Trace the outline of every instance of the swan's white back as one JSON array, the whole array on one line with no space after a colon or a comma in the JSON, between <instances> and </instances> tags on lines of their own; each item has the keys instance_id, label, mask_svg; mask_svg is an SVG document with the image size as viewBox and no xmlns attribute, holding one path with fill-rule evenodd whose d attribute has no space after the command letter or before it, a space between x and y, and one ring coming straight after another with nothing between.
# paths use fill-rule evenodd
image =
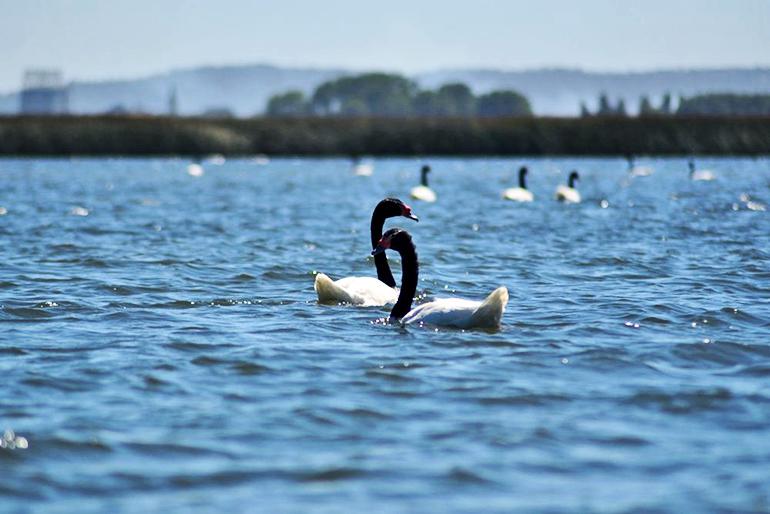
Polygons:
<instances>
[{"instance_id":1,"label":"swan's white back","mask_svg":"<svg viewBox=\"0 0 770 514\"><path fill-rule=\"evenodd\" d=\"M503 198L509 200L520 202L531 202L535 199L533 193L529 190L524 188L518 187L513 187L505 190L503 194Z\"/></svg>"},{"instance_id":2,"label":"swan's white back","mask_svg":"<svg viewBox=\"0 0 770 514\"><path fill-rule=\"evenodd\" d=\"M691 173L691 179L695 181L710 181L715 180L716 177L713 171L707 170L697 170Z\"/></svg>"},{"instance_id":3,"label":"swan's white back","mask_svg":"<svg viewBox=\"0 0 770 514\"><path fill-rule=\"evenodd\" d=\"M204 171L203 167L199 164L195 163L192 163L187 166L187 172L190 176L199 177L203 175L204 175Z\"/></svg>"},{"instance_id":4,"label":"swan's white back","mask_svg":"<svg viewBox=\"0 0 770 514\"><path fill-rule=\"evenodd\" d=\"M651 167L643 166L635 166L631 168L630 173L633 176L638 177L649 176L653 174L653 170Z\"/></svg>"},{"instance_id":5,"label":"swan's white back","mask_svg":"<svg viewBox=\"0 0 770 514\"><path fill-rule=\"evenodd\" d=\"M557 200L567 203L581 203L581 196L579 192L575 189L565 185L561 185L557 188L555 196Z\"/></svg>"},{"instance_id":6,"label":"swan's white back","mask_svg":"<svg viewBox=\"0 0 770 514\"><path fill-rule=\"evenodd\" d=\"M413 187L410 193L410 196L415 199L427 202L435 202L437 198L435 193L432 189L427 186L421 185Z\"/></svg>"},{"instance_id":7,"label":"swan's white back","mask_svg":"<svg viewBox=\"0 0 770 514\"><path fill-rule=\"evenodd\" d=\"M318 273L315 278L314 288L317 293L319 303L344 303L361 306L381 306L396 303L398 296L398 290L390 287L375 277L347 277L333 282L328 276L322 273Z\"/></svg>"},{"instance_id":8,"label":"swan's white back","mask_svg":"<svg viewBox=\"0 0 770 514\"><path fill-rule=\"evenodd\" d=\"M373 174L374 168L373 164L369 163L359 163L354 166L353 171L356 176L370 176Z\"/></svg>"},{"instance_id":9,"label":"swan's white back","mask_svg":"<svg viewBox=\"0 0 770 514\"><path fill-rule=\"evenodd\" d=\"M508 290L504 287L499 287L490 294L483 302L454 298L439 299L419 305L410 311L401 321L406 324L418 323L439 326L446 326L464 329L471 328L498 328L509 298Z\"/></svg>"}]
</instances>

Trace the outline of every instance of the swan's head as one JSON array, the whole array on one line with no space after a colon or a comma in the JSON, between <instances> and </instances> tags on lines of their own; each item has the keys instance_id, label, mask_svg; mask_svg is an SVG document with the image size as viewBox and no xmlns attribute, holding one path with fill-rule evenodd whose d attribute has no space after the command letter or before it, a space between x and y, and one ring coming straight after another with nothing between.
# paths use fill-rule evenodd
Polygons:
<instances>
[{"instance_id":1,"label":"swan's head","mask_svg":"<svg viewBox=\"0 0 770 514\"><path fill-rule=\"evenodd\" d=\"M403 249L408 248L409 246L413 247L412 239L409 233L405 230L398 228L394 228L385 232L379 241L376 247L372 252L372 255L376 255L382 253L387 249L391 249L399 252Z\"/></svg>"},{"instance_id":2,"label":"swan's head","mask_svg":"<svg viewBox=\"0 0 770 514\"><path fill-rule=\"evenodd\" d=\"M401 216L411 219L415 221L419 221L419 219L412 211L411 207L399 199L395 198L387 198L378 203L376 209L386 218Z\"/></svg>"},{"instance_id":3,"label":"swan's head","mask_svg":"<svg viewBox=\"0 0 770 514\"><path fill-rule=\"evenodd\" d=\"M421 169L421 173L426 174L430 172L431 171L431 167L428 165L423 165Z\"/></svg>"},{"instance_id":4,"label":"swan's head","mask_svg":"<svg viewBox=\"0 0 770 514\"><path fill-rule=\"evenodd\" d=\"M693 160L691 158L688 162L689 169L691 174L694 173L695 169L695 165Z\"/></svg>"},{"instance_id":5,"label":"swan's head","mask_svg":"<svg viewBox=\"0 0 770 514\"><path fill-rule=\"evenodd\" d=\"M570 174L568 180L568 185L570 188L574 188L575 181L579 179L579 175L577 171L573 170Z\"/></svg>"}]
</instances>

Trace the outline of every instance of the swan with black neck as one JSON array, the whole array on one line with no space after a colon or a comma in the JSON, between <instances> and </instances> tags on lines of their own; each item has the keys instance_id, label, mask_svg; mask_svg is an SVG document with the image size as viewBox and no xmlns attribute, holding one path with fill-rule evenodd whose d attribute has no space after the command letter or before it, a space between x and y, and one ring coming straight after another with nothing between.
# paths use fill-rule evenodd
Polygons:
<instances>
[{"instance_id":1,"label":"swan with black neck","mask_svg":"<svg viewBox=\"0 0 770 514\"><path fill-rule=\"evenodd\" d=\"M421 182L419 186L415 186L410 192L410 196L415 199L431 203L436 201L437 197L435 192L428 186L428 175L431 171L430 166L424 165L421 169Z\"/></svg>"},{"instance_id":2,"label":"swan with black neck","mask_svg":"<svg viewBox=\"0 0 770 514\"><path fill-rule=\"evenodd\" d=\"M380 240L376 248L372 251L373 255L384 253L388 248L400 253L402 264L402 283L398 298L390 313L390 320L399 321L404 324L414 324L451 327L463 329L478 328L498 329L509 298L508 291L505 287L498 287L482 301L474 301L456 298L444 298L424 303L412 309L412 304L416 291L419 275L419 264L416 250L409 233L403 229L395 228L387 231Z\"/></svg>"},{"instance_id":3,"label":"swan with black neck","mask_svg":"<svg viewBox=\"0 0 770 514\"><path fill-rule=\"evenodd\" d=\"M578 172L573 170L569 176L567 185L559 185L556 191L555 196L558 201L566 203L581 203L581 196L575 187L575 181L579 179L579 175Z\"/></svg>"},{"instance_id":4,"label":"swan with black neck","mask_svg":"<svg viewBox=\"0 0 770 514\"><path fill-rule=\"evenodd\" d=\"M363 306L381 306L395 302L398 295L396 284L385 255L375 255L374 260L378 278L357 276L347 277L334 281L323 273L318 273L315 277L314 288L317 294L319 303L344 303ZM403 216L416 221L420 221L412 212L411 208L400 200L395 198L386 198L378 203L372 214L370 226L371 245L374 249L381 238L385 220L390 217Z\"/></svg>"},{"instance_id":5,"label":"swan with black neck","mask_svg":"<svg viewBox=\"0 0 770 514\"><path fill-rule=\"evenodd\" d=\"M520 202L531 202L535 199L533 193L527 189L525 178L528 172L527 166L522 166L519 170L518 179L519 187L508 188L503 193L503 198L509 200Z\"/></svg>"}]
</instances>

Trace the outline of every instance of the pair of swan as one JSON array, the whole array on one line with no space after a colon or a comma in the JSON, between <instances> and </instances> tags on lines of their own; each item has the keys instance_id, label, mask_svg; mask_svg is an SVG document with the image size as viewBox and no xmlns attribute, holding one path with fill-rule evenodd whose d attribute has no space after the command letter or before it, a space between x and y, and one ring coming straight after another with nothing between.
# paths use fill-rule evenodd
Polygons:
<instances>
[{"instance_id":1,"label":"pair of swan","mask_svg":"<svg viewBox=\"0 0 770 514\"><path fill-rule=\"evenodd\" d=\"M380 202L373 212L370 229L374 259L378 277L347 277L334 282L322 272L316 275L314 286L320 303L346 303L363 306L381 306L394 303L389 320L410 324L414 323L461 328L498 328L508 300L508 290L504 287L497 288L482 302L453 298L439 299L411 308L417 285L419 268L416 251L410 235L404 229L392 229L382 234L384 222L388 217L404 216L417 221L409 206L397 199L389 198ZM402 261L402 282L400 291L395 288L395 281L390 270L385 253L386 248L400 252Z\"/></svg>"},{"instance_id":2,"label":"pair of swan","mask_svg":"<svg viewBox=\"0 0 770 514\"><path fill-rule=\"evenodd\" d=\"M522 166L519 171L518 179L519 183L518 187L506 189L503 193L503 198L509 200L520 202L531 202L535 199L533 193L527 189L525 178L528 172L527 167ZM559 201L567 203L581 203L581 196L575 187L575 182L579 177L578 171L572 171L569 176L568 185L559 185L555 193L555 198Z\"/></svg>"}]
</instances>

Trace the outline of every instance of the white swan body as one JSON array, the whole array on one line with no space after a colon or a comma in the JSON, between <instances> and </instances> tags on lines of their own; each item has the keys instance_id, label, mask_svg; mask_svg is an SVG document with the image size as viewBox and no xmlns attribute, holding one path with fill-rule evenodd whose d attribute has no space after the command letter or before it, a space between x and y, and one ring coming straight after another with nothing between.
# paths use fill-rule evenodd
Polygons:
<instances>
[{"instance_id":1,"label":"white swan body","mask_svg":"<svg viewBox=\"0 0 770 514\"><path fill-rule=\"evenodd\" d=\"M555 194L556 200L566 203L581 203L581 196L579 192L574 188L564 185L560 185L557 189Z\"/></svg>"},{"instance_id":2,"label":"white swan body","mask_svg":"<svg viewBox=\"0 0 770 514\"><path fill-rule=\"evenodd\" d=\"M715 173L709 170L696 170L691 172L690 176L691 180L696 181L710 181L715 180L716 176Z\"/></svg>"},{"instance_id":3,"label":"white swan body","mask_svg":"<svg viewBox=\"0 0 770 514\"><path fill-rule=\"evenodd\" d=\"M187 166L187 172L190 176L199 177L203 175L204 175L204 170L202 166L200 164L196 163L192 163Z\"/></svg>"},{"instance_id":4,"label":"white swan body","mask_svg":"<svg viewBox=\"0 0 770 514\"><path fill-rule=\"evenodd\" d=\"M382 306L395 303L398 297L399 290L388 286L375 277L347 277L333 282L328 276L320 272L315 277L314 288L317 293L319 303L331 303L336 304L343 303L360 306Z\"/></svg>"},{"instance_id":5,"label":"white swan body","mask_svg":"<svg viewBox=\"0 0 770 514\"><path fill-rule=\"evenodd\" d=\"M507 287L499 287L489 294L484 301L474 301L456 298L450 298L438 299L418 306L408 312L401 320L403 324L424 324L436 326L445 326L463 329L474 328L498 328L509 299Z\"/></svg>"},{"instance_id":6,"label":"white swan body","mask_svg":"<svg viewBox=\"0 0 770 514\"><path fill-rule=\"evenodd\" d=\"M411 189L410 196L414 199L423 201L431 203L435 202L437 198L436 194L431 188L427 186L419 185Z\"/></svg>"},{"instance_id":7,"label":"white swan body","mask_svg":"<svg viewBox=\"0 0 770 514\"><path fill-rule=\"evenodd\" d=\"M531 202L535 199L533 194L530 190L523 188L517 187L506 189L503 193L503 198L509 200L520 202Z\"/></svg>"},{"instance_id":8,"label":"white swan body","mask_svg":"<svg viewBox=\"0 0 770 514\"><path fill-rule=\"evenodd\" d=\"M370 163L358 163L353 166L353 171L356 176L371 176L374 170L374 166Z\"/></svg>"},{"instance_id":9,"label":"white swan body","mask_svg":"<svg viewBox=\"0 0 770 514\"><path fill-rule=\"evenodd\" d=\"M649 176L653 174L653 170L651 167L643 166L634 166L629 171L630 175L636 177L640 177Z\"/></svg>"}]
</instances>

